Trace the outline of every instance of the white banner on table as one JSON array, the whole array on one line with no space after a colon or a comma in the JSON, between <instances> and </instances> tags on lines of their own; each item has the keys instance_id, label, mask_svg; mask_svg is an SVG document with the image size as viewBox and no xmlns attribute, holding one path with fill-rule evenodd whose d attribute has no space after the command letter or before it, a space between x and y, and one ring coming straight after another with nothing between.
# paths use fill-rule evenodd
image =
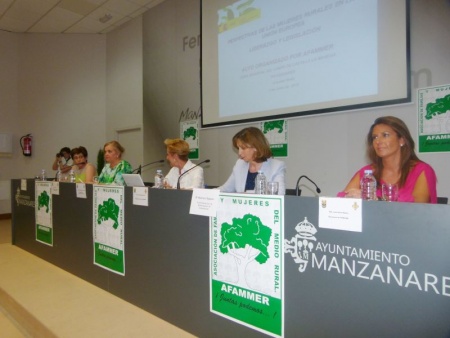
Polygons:
<instances>
[{"instance_id":1,"label":"white banner on table","mask_svg":"<svg viewBox=\"0 0 450 338\"><path fill-rule=\"evenodd\" d=\"M118 274L125 275L125 266L124 237L125 233L124 214L124 186L114 186L94 185L93 190L93 227L94 249L94 264Z\"/></svg>"},{"instance_id":2,"label":"white banner on table","mask_svg":"<svg viewBox=\"0 0 450 338\"><path fill-rule=\"evenodd\" d=\"M52 211L52 195L51 191L52 187L52 182L44 181L35 181L35 204L36 234L36 239L37 241L50 246L53 246L53 234Z\"/></svg>"},{"instance_id":3,"label":"white banner on table","mask_svg":"<svg viewBox=\"0 0 450 338\"><path fill-rule=\"evenodd\" d=\"M210 217L210 267L211 311L239 323L272 336L282 337L284 333L284 260L283 248L284 228L284 196L268 195L228 194L220 193L217 217Z\"/></svg>"}]
</instances>

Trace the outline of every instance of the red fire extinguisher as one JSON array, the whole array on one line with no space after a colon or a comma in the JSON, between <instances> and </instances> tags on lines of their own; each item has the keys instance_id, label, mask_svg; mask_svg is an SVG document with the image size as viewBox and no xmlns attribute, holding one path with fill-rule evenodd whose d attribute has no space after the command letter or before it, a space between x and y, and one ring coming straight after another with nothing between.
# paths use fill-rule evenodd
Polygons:
<instances>
[{"instance_id":1,"label":"red fire extinguisher","mask_svg":"<svg viewBox=\"0 0 450 338\"><path fill-rule=\"evenodd\" d=\"M20 143L22 150L24 156L31 156L32 154L32 135L30 134L28 134L20 138Z\"/></svg>"}]
</instances>

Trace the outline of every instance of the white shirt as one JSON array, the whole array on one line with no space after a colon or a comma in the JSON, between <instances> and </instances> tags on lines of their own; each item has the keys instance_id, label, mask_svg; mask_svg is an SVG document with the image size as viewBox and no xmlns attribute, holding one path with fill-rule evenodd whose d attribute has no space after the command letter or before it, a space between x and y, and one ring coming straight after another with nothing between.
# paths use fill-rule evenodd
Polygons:
<instances>
[{"instance_id":1,"label":"white shirt","mask_svg":"<svg viewBox=\"0 0 450 338\"><path fill-rule=\"evenodd\" d=\"M187 174L183 175L180 180L180 188L185 189L204 188L204 180L203 169L200 165L194 169L190 170ZM178 167L172 167L168 174L167 174L165 178L167 182L172 188L176 188L178 180L181 175ZM189 160L188 160L182 169L181 174L194 167L196 165Z\"/></svg>"}]
</instances>

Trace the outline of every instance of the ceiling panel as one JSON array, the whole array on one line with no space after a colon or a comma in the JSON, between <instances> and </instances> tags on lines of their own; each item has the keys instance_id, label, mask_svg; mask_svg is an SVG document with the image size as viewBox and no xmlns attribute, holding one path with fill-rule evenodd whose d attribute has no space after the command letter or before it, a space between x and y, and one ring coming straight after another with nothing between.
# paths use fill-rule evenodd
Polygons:
<instances>
[{"instance_id":1,"label":"ceiling panel","mask_svg":"<svg viewBox=\"0 0 450 338\"><path fill-rule=\"evenodd\" d=\"M67 27L75 24L84 17L81 15L65 9L57 7L55 7L45 16L32 27L30 28L28 32L33 33L61 33L65 31Z\"/></svg>"},{"instance_id":2,"label":"ceiling panel","mask_svg":"<svg viewBox=\"0 0 450 338\"><path fill-rule=\"evenodd\" d=\"M24 33L79 33L88 34L105 33L113 30L131 19L139 16L149 9L164 1L165 0L0 0L0 30L11 32Z\"/></svg>"}]
</instances>

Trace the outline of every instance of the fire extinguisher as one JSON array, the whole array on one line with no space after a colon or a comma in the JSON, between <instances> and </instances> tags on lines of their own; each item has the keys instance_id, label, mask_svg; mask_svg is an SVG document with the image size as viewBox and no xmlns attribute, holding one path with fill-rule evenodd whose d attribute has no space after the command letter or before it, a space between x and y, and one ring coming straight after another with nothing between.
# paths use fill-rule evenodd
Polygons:
<instances>
[{"instance_id":1,"label":"fire extinguisher","mask_svg":"<svg viewBox=\"0 0 450 338\"><path fill-rule=\"evenodd\" d=\"M22 150L24 156L31 156L32 154L32 136L31 134L27 134L27 135L21 137L20 142L20 143Z\"/></svg>"}]
</instances>

